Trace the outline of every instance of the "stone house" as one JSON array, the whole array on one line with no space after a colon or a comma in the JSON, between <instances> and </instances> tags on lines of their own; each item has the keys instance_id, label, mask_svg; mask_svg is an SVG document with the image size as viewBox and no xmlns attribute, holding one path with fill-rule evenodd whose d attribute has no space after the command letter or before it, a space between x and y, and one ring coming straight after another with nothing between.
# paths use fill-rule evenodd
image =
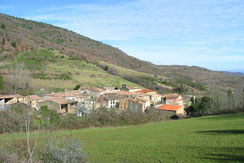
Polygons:
<instances>
[{"instance_id":1,"label":"stone house","mask_svg":"<svg viewBox=\"0 0 244 163\"><path fill-rule=\"evenodd\" d=\"M150 99L141 97L136 97L135 99L137 100L145 103L145 108L147 108L151 106L151 104Z\"/></svg>"},{"instance_id":2,"label":"stone house","mask_svg":"<svg viewBox=\"0 0 244 163\"><path fill-rule=\"evenodd\" d=\"M100 98L99 102L104 104L101 104L101 106L105 106L107 108L115 108L119 109L119 104L120 100L119 96L115 95L105 95L101 97Z\"/></svg>"},{"instance_id":3,"label":"stone house","mask_svg":"<svg viewBox=\"0 0 244 163\"><path fill-rule=\"evenodd\" d=\"M144 93L150 95L156 94L156 92L152 90L147 89L143 89L135 92Z\"/></svg>"},{"instance_id":4,"label":"stone house","mask_svg":"<svg viewBox=\"0 0 244 163\"><path fill-rule=\"evenodd\" d=\"M135 98L128 98L128 110L132 112L140 112L144 113L146 109L146 102L141 101Z\"/></svg>"},{"instance_id":5,"label":"stone house","mask_svg":"<svg viewBox=\"0 0 244 163\"><path fill-rule=\"evenodd\" d=\"M157 111L163 112L167 113L165 112L170 112L175 115L182 114L182 115L186 114L185 109L184 111L184 106L182 105L173 105L163 104L155 108Z\"/></svg>"},{"instance_id":6,"label":"stone house","mask_svg":"<svg viewBox=\"0 0 244 163\"><path fill-rule=\"evenodd\" d=\"M126 84L122 84L122 86L120 90L122 91L135 92L142 90L142 88L136 87L127 87L127 85Z\"/></svg>"},{"instance_id":7,"label":"stone house","mask_svg":"<svg viewBox=\"0 0 244 163\"><path fill-rule=\"evenodd\" d=\"M128 108L128 98L121 98L119 102L119 109L122 110L127 110Z\"/></svg>"},{"instance_id":8,"label":"stone house","mask_svg":"<svg viewBox=\"0 0 244 163\"><path fill-rule=\"evenodd\" d=\"M15 95L1 95L0 98L0 110L9 109L11 105L18 103L28 104L28 102L27 98L18 94L13 94Z\"/></svg>"},{"instance_id":9,"label":"stone house","mask_svg":"<svg viewBox=\"0 0 244 163\"><path fill-rule=\"evenodd\" d=\"M76 114L77 110L77 106L78 102L76 101L71 100L67 99L65 99L62 97L48 97L50 98L45 98L45 100L41 102L38 103L38 109L42 108L40 107L42 106L46 106L44 105L48 106L49 109L55 110L59 113L63 114L64 115L68 113L72 114Z\"/></svg>"},{"instance_id":10,"label":"stone house","mask_svg":"<svg viewBox=\"0 0 244 163\"><path fill-rule=\"evenodd\" d=\"M27 95L28 104L33 108L36 110L38 110L38 103L43 101L44 100L40 97L36 95L29 95L28 97Z\"/></svg>"},{"instance_id":11,"label":"stone house","mask_svg":"<svg viewBox=\"0 0 244 163\"><path fill-rule=\"evenodd\" d=\"M153 105L161 103L161 95L157 94L155 91L147 89L143 89L139 91L136 92L143 94L145 95L143 96L147 95L151 101L152 106Z\"/></svg>"},{"instance_id":12,"label":"stone house","mask_svg":"<svg viewBox=\"0 0 244 163\"><path fill-rule=\"evenodd\" d=\"M0 96L0 103L6 105L13 104L19 102L23 103L27 103L26 100L27 102L26 98L18 94L14 94L16 95L4 95Z\"/></svg>"},{"instance_id":13,"label":"stone house","mask_svg":"<svg viewBox=\"0 0 244 163\"><path fill-rule=\"evenodd\" d=\"M162 102L163 104L174 105L183 105L184 101L183 102L183 97L179 94L165 94L167 95L162 95L161 99L162 97Z\"/></svg>"}]
</instances>

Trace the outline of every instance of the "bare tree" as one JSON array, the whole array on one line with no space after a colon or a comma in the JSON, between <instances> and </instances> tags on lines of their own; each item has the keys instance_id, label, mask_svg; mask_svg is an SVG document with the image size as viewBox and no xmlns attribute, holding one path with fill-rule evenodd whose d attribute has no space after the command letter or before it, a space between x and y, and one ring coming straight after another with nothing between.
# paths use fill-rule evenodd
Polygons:
<instances>
[{"instance_id":1,"label":"bare tree","mask_svg":"<svg viewBox=\"0 0 244 163\"><path fill-rule=\"evenodd\" d=\"M244 109L244 88L242 91L242 109Z\"/></svg>"},{"instance_id":2,"label":"bare tree","mask_svg":"<svg viewBox=\"0 0 244 163\"><path fill-rule=\"evenodd\" d=\"M39 124L38 129L34 144L33 148L31 150L30 143L30 120L31 122L30 117L29 109L28 111L26 121L25 123L26 127L26 137L27 145L27 149L29 156L28 163L32 163L33 161L33 156L37 143L40 130L40 126Z\"/></svg>"},{"instance_id":3,"label":"bare tree","mask_svg":"<svg viewBox=\"0 0 244 163\"><path fill-rule=\"evenodd\" d=\"M31 75L30 71L26 68L24 64L23 63L21 64L17 64L13 66L8 70L8 74L7 79L10 89L12 93L19 93L21 91L27 90L29 86L30 78L31 80Z\"/></svg>"}]
</instances>

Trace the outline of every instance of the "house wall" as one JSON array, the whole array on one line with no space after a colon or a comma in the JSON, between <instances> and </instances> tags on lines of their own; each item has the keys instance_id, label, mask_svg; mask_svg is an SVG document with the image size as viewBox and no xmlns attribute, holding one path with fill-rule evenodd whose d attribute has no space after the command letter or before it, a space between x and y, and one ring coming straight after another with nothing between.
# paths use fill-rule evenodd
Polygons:
<instances>
[{"instance_id":1,"label":"house wall","mask_svg":"<svg viewBox=\"0 0 244 163\"><path fill-rule=\"evenodd\" d=\"M0 100L0 105L4 105L5 104L5 100L3 99L4 100Z\"/></svg>"},{"instance_id":2,"label":"house wall","mask_svg":"<svg viewBox=\"0 0 244 163\"><path fill-rule=\"evenodd\" d=\"M18 102L26 104L30 104L28 103L28 99L25 97L20 97L19 99L18 97Z\"/></svg>"},{"instance_id":3,"label":"house wall","mask_svg":"<svg viewBox=\"0 0 244 163\"><path fill-rule=\"evenodd\" d=\"M3 99L4 100L0 100L0 111L5 109L4 103L5 105L5 100Z\"/></svg>"},{"instance_id":4,"label":"house wall","mask_svg":"<svg viewBox=\"0 0 244 163\"><path fill-rule=\"evenodd\" d=\"M169 118L175 115L177 113L175 111L171 111L158 109L152 109L151 111L158 113L164 117Z\"/></svg>"},{"instance_id":5,"label":"house wall","mask_svg":"<svg viewBox=\"0 0 244 163\"><path fill-rule=\"evenodd\" d=\"M119 100L109 100L108 103L107 107L110 108L116 108L116 104L119 103Z\"/></svg>"},{"instance_id":6,"label":"house wall","mask_svg":"<svg viewBox=\"0 0 244 163\"><path fill-rule=\"evenodd\" d=\"M128 108L128 99L124 98L125 99L120 99L120 103L119 101L120 104L119 109L122 110L127 110Z\"/></svg>"},{"instance_id":7,"label":"house wall","mask_svg":"<svg viewBox=\"0 0 244 163\"><path fill-rule=\"evenodd\" d=\"M12 98L12 99L5 103L5 104L9 105L7 104L13 104L18 102L18 99L16 98Z\"/></svg>"},{"instance_id":8,"label":"house wall","mask_svg":"<svg viewBox=\"0 0 244 163\"><path fill-rule=\"evenodd\" d=\"M129 100L128 103L128 109L132 112L144 112L146 108L145 107L143 104L135 102Z\"/></svg>"},{"instance_id":9,"label":"house wall","mask_svg":"<svg viewBox=\"0 0 244 163\"><path fill-rule=\"evenodd\" d=\"M77 112L78 106L70 106L69 110L69 114L77 114Z\"/></svg>"},{"instance_id":10,"label":"house wall","mask_svg":"<svg viewBox=\"0 0 244 163\"><path fill-rule=\"evenodd\" d=\"M37 101L30 101L30 104L32 108L36 108L37 106Z\"/></svg>"},{"instance_id":11,"label":"house wall","mask_svg":"<svg viewBox=\"0 0 244 163\"><path fill-rule=\"evenodd\" d=\"M184 114L184 107L181 107L180 109L176 111L176 114Z\"/></svg>"},{"instance_id":12,"label":"house wall","mask_svg":"<svg viewBox=\"0 0 244 163\"><path fill-rule=\"evenodd\" d=\"M153 94L152 96L151 94L152 100L155 104L156 103L161 103L161 95Z\"/></svg>"},{"instance_id":13,"label":"house wall","mask_svg":"<svg viewBox=\"0 0 244 163\"><path fill-rule=\"evenodd\" d=\"M150 107L150 101L146 101L148 102L145 102L145 108Z\"/></svg>"}]
</instances>

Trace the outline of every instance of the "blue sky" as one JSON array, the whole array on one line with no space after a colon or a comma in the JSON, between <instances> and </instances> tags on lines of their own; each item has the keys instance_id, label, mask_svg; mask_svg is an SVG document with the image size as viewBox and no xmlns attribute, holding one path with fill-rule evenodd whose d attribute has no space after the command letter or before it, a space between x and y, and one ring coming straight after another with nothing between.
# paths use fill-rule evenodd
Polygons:
<instances>
[{"instance_id":1,"label":"blue sky","mask_svg":"<svg viewBox=\"0 0 244 163\"><path fill-rule=\"evenodd\" d=\"M119 48L129 55L157 64L168 65L172 64L185 65L195 65L208 68L214 70L244 70L244 0L123 0L119 1L113 0L48 0L36 1L0 0L0 12L14 16L48 23L69 29L78 33Z\"/></svg>"}]
</instances>

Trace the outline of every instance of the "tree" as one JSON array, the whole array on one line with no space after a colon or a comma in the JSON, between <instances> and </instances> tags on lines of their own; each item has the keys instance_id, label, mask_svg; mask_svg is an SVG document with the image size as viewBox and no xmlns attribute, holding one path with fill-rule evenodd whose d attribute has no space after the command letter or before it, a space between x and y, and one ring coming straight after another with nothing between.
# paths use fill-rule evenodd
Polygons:
<instances>
[{"instance_id":1,"label":"tree","mask_svg":"<svg viewBox=\"0 0 244 163\"><path fill-rule=\"evenodd\" d=\"M200 99L202 100L198 100L196 97L194 104L193 102L190 107L186 110L191 113L196 112L197 112L201 114L203 114L205 112L213 109L215 105L214 104L214 100L210 97L205 96Z\"/></svg>"},{"instance_id":2,"label":"tree","mask_svg":"<svg viewBox=\"0 0 244 163\"><path fill-rule=\"evenodd\" d=\"M3 38L2 41L2 45L5 45L5 38Z\"/></svg>"},{"instance_id":3,"label":"tree","mask_svg":"<svg viewBox=\"0 0 244 163\"><path fill-rule=\"evenodd\" d=\"M185 89L183 85L181 83L180 87L176 88L176 92L180 93L178 94L183 94L185 91Z\"/></svg>"},{"instance_id":4,"label":"tree","mask_svg":"<svg viewBox=\"0 0 244 163\"><path fill-rule=\"evenodd\" d=\"M79 84L75 86L74 90L79 90L80 88L80 84Z\"/></svg>"},{"instance_id":5,"label":"tree","mask_svg":"<svg viewBox=\"0 0 244 163\"><path fill-rule=\"evenodd\" d=\"M244 90L243 88L242 95L242 106L244 110Z\"/></svg>"},{"instance_id":6,"label":"tree","mask_svg":"<svg viewBox=\"0 0 244 163\"><path fill-rule=\"evenodd\" d=\"M3 29L7 29L6 28L5 24L1 24L1 28Z\"/></svg>"},{"instance_id":7,"label":"tree","mask_svg":"<svg viewBox=\"0 0 244 163\"><path fill-rule=\"evenodd\" d=\"M204 113L202 112L212 109L213 99L210 97L205 96L201 98L201 102L199 103L198 110L200 113Z\"/></svg>"},{"instance_id":8,"label":"tree","mask_svg":"<svg viewBox=\"0 0 244 163\"><path fill-rule=\"evenodd\" d=\"M229 89L227 93L227 97L228 109L236 108L235 107L235 102L234 95L231 89Z\"/></svg>"},{"instance_id":9,"label":"tree","mask_svg":"<svg viewBox=\"0 0 244 163\"><path fill-rule=\"evenodd\" d=\"M31 77L30 71L28 70L27 69L24 64L16 64L8 70L7 82L9 85L10 90L11 92L16 94L17 93L23 92L28 90L29 86L29 84Z\"/></svg>"},{"instance_id":10,"label":"tree","mask_svg":"<svg viewBox=\"0 0 244 163\"><path fill-rule=\"evenodd\" d=\"M108 71L108 69L109 69L107 65L104 67L105 72L106 71Z\"/></svg>"},{"instance_id":11,"label":"tree","mask_svg":"<svg viewBox=\"0 0 244 163\"><path fill-rule=\"evenodd\" d=\"M16 45L16 42L11 42L11 44L15 49Z\"/></svg>"},{"instance_id":12,"label":"tree","mask_svg":"<svg viewBox=\"0 0 244 163\"><path fill-rule=\"evenodd\" d=\"M1 91L4 87L3 77L2 77L0 73L0 89Z\"/></svg>"}]
</instances>

